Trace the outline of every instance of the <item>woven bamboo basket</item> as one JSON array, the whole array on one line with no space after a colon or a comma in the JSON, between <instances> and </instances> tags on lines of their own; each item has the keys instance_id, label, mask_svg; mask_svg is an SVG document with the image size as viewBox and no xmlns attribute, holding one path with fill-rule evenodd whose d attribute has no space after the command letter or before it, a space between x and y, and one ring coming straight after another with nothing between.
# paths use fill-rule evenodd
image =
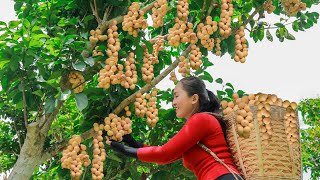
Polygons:
<instances>
[{"instance_id":1,"label":"woven bamboo basket","mask_svg":"<svg viewBox=\"0 0 320 180\"><path fill-rule=\"evenodd\" d=\"M236 125L235 119L236 117L236 113L232 113L224 117L228 124L227 137L231 152L233 154L234 162L245 179L250 180L276 180L301 180L301 155L300 138L296 144L290 144L287 140L287 136L285 129L284 117L286 109L278 106L271 106L271 118L273 133L271 138L268 144L262 144L261 135L258 122L256 118L257 106L250 106L250 108L254 118L253 122L254 126L250 133L250 137L248 138L239 137L235 129ZM299 134L299 124L297 127Z\"/></svg>"}]
</instances>

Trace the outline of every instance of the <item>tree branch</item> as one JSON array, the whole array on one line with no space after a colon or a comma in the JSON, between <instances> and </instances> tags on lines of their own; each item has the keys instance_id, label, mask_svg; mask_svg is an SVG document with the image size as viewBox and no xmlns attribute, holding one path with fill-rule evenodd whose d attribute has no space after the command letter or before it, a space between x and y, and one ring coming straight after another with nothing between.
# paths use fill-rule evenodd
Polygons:
<instances>
[{"instance_id":1,"label":"tree branch","mask_svg":"<svg viewBox=\"0 0 320 180\"><path fill-rule=\"evenodd\" d=\"M24 81L22 77L21 79L21 83L22 93L23 99L24 113L24 121L26 129L28 130L27 114L26 111L26 100L25 96Z\"/></svg>"},{"instance_id":2,"label":"tree branch","mask_svg":"<svg viewBox=\"0 0 320 180\"><path fill-rule=\"evenodd\" d=\"M94 5L93 5L91 0L90 2L90 6L94 16L95 16L98 23L99 25L102 21L99 16L98 13L96 4L96 0L92 0L94 1Z\"/></svg>"},{"instance_id":3,"label":"tree branch","mask_svg":"<svg viewBox=\"0 0 320 180\"><path fill-rule=\"evenodd\" d=\"M13 121L14 125L14 128L16 132L18 139L18 141L20 149L21 151L22 146L20 138L20 134L17 129L15 119L16 121L15 117Z\"/></svg>"},{"instance_id":4,"label":"tree branch","mask_svg":"<svg viewBox=\"0 0 320 180\"><path fill-rule=\"evenodd\" d=\"M241 24L241 26L246 26L254 17L263 7L264 6L259 6L261 7L257 7L254 12L250 15L246 21ZM230 35L230 36L235 34L238 29L234 28L236 29L233 29Z\"/></svg>"}]
</instances>

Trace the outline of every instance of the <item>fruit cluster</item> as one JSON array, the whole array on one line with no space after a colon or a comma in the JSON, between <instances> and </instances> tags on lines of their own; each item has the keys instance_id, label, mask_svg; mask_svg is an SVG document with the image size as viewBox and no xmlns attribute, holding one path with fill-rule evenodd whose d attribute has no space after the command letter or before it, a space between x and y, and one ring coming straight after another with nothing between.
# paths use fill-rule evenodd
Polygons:
<instances>
[{"instance_id":1,"label":"fruit cluster","mask_svg":"<svg viewBox=\"0 0 320 180\"><path fill-rule=\"evenodd\" d=\"M137 93L136 95L136 99L134 104L135 106L135 113L137 117L143 118L146 113L147 109L146 107L147 105L147 99L146 101L145 96L140 93Z\"/></svg>"},{"instance_id":2,"label":"fruit cluster","mask_svg":"<svg viewBox=\"0 0 320 180\"><path fill-rule=\"evenodd\" d=\"M150 83L154 77L154 73L153 72L154 68L153 66L154 62L154 58L152 54L149 54L148 49L146 49L144 50L143 65L141 69L142 73L142 80L145 82Z\"/></svg>"},{"instance_id":3,"label":"fruit cluster","mask_svg":"<svg viewBox=\"0 0 320 180\"><path fill-rule=\"evenodd\" d=\"M281 0L281 3L284 8L284 10L287 14L289 16L295 16L298 12L302 10L306 10L306 3L302 3L301 0Z\"/></svg>"},{"instance_id":4,"label":"fruit cluster","mask_svg":"<svg viewBox=\"0 0 320 180\"><path fill-rule=\"evenodd\" d=\"M247 46L245 37L244 28L245 27L241 26L240 27L237 31L235 37L236 42L235 51L235 55L234 59L237 63L238 62L244 63L248 54L248 46Z\"/></svg>"},{"instance_id":5,"label":"fruit cluster","mask_svg":"<svg viewBox=\"0 0 320 180\"><path fill-rule=\"evenodd\" d=\"M117 25L117 21L113 20L111 24L109 26L107 32L108 43L107 45L108 49L107 50L107 54L109 58L105 61L105 64L108 65L112 66L110 63L110 61L114 61L115 64L117 64L118 58L118 53L120 49L120 44L119 35L117 31L118 29Z\"/></svg>"},{"instance_id":6,"label":"fruit cluster","mask_svg":"<svg viewBox=\"0 0 320 180\"><path fill-rule=\"evenodd\" d=\"M81 137L79 136L75 135L69 140L67 148L63 151L61 160L61 164L62 168L65 168L70 169L71 177L74 179L80 179L80 177L82 173L82 163L85 167L89 166L91 162L86 152L86 146L82 144L81 143Z\"/></svg>"},{"instance_id":7,"label":"fruit cluster","mask_svg":"<svg viewBox=\"0 0 320 180\"><path fill-rule=\"evenodd\" d=\"M167 0L157 0L157 2L155 2L154 7L152 9L152 13L153 27L156 28L157 28L163 25L163 18L166 14L169 9L168 3Z\"/></svg>"},{"instance_id":8,"label":"fruit cluster","mask_svg":"<svg viewBox=\"0 0 320 180\"><path fill-rule=\"evenodd\" d=\"M96 29L98 30L91 30L90 33L91 36L89 38L90 43L96 44L98 41L104 41L108 38L107 37L106 35L102 35L102 33L100 29Z\"/></svg>"},{"instance_id":9,"label":"fruit cluster","mask_svg":"<svg viewBox=\"0 0 320 180\"><path fill-rule=\"evenodd\" d=\"M237 132L240 137L249 138L251 130L252 130L253 126L253 114L248 104L250 100L254 100L254 95L244 96L240 98L238 94L234 93L233 96L233 101L229 102L225 100L221 101L221 105L224 110L223 111L223 115L227 115L233 112L236 112L236 116Z\"/></svg>"},{"instance_id":10,"label":"fruit cluster","mask_svg":"<svg viewBox=\"0 0 320 180\"><path fill-rule=\"evenodd\" d=\"M124 21L123 19L122 26L124 31L128 31L128 33L134 37L137 37L138 35L138 30L139 28L146 29L148 25L146 20L144 18L144 11L138 10L140 9L140 5L139 2L132 2L131 6L128 9L128 14L124 16Z\"/></svg>"},{"instance_id":11,"label":"fruit cluster","mask_svg":"<svg viewBox=\"0 0 320 180\"><path fill-rule=\"evenodd\" d=\"M217 28L217 23L216 21L212 21L212 17L211 16L207 16L206 19L206 24L200 23L197 27L197 36L201 41L202 46L206 48L210 51L213 50L214 44L214 39L210 38L210 37L213 33L217 31L218 27Z\"/></svg>"},{"instance_id":12,"label":"fruit cluster","mask_svg":"<svg viewBox=\"0 0 320 180\"><path fill-rule=\"evenodd\" d=\"M120 82L121 86L122 86L128 89L129 88L132 90L134 90L137 82L138 81L138 77L136 69L135 61L134 57L134 53L132 52L130 52L128 57L126 58L125 65L125 72L123 75L123 66L118 65L118 70L119 70L118 74L120 74L117 76L121 76Z\"/></svg>"},{"instance_id":13,"label":"fruit cluster","mask_svg":"<svg viewBox=\"0 0 320 180\"><path fill-rule=\"evenodd\" d=\"M93 156L91 172L92 174L92 179L95 180L102 180L104 176L103 169L104 161L106 160L106 156L107 156L105 151L104 146L102 134L103 134L102 130L99 130L93 140Z\"/></svg>"},{"instance_id":14,"label":"fruit cluster","mask_svg":"<svg viewBox=\"0 0 320 180\"><path fill-rule=\"evenodd\" d=\"M271 14L276 8L274 5L273 7L272 0L267 0L263 5L264 10L267 11L268 14Z\"/></svg>"},{"instance_id":15,"label":"fruit cluster","mask_svg":"<svg viewBox=\"0 0 320 180\"><path fill-rule=\"evenodd\" d=\"M82 74L76 71L71 71L73 72L70 72L68 76L69 78L69 82L71 85L71 87L74 91L74 93L79 93L83 91L85 86L85 80Z\"/></svg>"},{"instance_id":16,"label":"fruit cluster","mask_svg":"<svg viewBox=\"0 0 320 180\"><path fill-rule=\"evenodd\" d=\"M299 141L298 124L297 115L295 111L296 107L297 109L297 104L294 102L283 101L283 107L287 108L286 109L285 118L284 116L285 122L285 131L287 135L287 139L290 144L297 144Z\"/></svg>"},{"instance_id":17,"label":"fruit cluster","mask_svg":"<svg viewBox=\"0 0 320 180\"><path fill-rule=\"evenodd\" d=\"M191 51L189 56L190 60L190 65L192 69L197 70L199 69L202 63L202 62L201 58L202 54L200 50L200 48L195 45L191 45Z\"/></svg>"},{"instance_id":18,"label":"fruit cluster","mask_svg":"<svg viewBox=\"0 0 320 180\"><path fill-rule=\"evenodd\" d=\"M233 14L233 7L232 0L222 0L221 9L220 17L219 28L220 29L219 31L220 35L224 38L228 38L231 32L231 18Z\"/></svg>"},{"instance_id":19,"label":"fruit cluster","mask_svg":"<svg viewBox=\"0 0 320 180\"><path fill-rule=\"evenodd\" d=\"M179 59L180 61L178 65L179 67L178 71L183 77L187 77L185 76L190 73L190 66L188 62L188 61L185 56L180 56Z\"/></svg>"},{"instance_id":20,"label":"fruit cluster","mask_svg":"<svg viewBox=\"0 0 320 180\"><path fill-rule=\"evenodd\" d=\"M215 43L215 52L216 50L215 54L218 56L222 55L221 54L221 49L220 45L221 41L219 38L216 38L215 41L216 45Z\"/></svg>"},{"instance_id":21,"label":"fruit cluster","mask_svg":"<svg viewBox=\"0 0 320 180\"><path fill-rule=\"evenodd\" d=\"M196 33L193 32L193 24L188 22L185 22L177 18L175 20L175 25L171 28L169 29L168 42L169 45L172 46L178 47L180 43L185 43L189 42L192 44L196 44L196 43L198 40Z\"/></svg>"},{"instance_id":22,"label":"fruit cluster","mask_svg":"<svg viewBox=\"0 0 320 180\"><path fill-rule=\"evenodd\" d=\"M127 117L121 117L121 118L116 115L112 113L110 115L104 119L105 124L104 125L103 129L106 131L108 136L113 140L118 141L122 141L122 137L126 134L130 134L132 131L132 121Z\"/></svg>"},{"instance_id":23,"label":"fruit cluster","mask_svg":"<svg viewBox=\"0 0 320 180\"><path fill-rule=\"evenodd\" d=\"M159 118L158 117L158 110L156 106L157 97L156 99L157 91L157 89L155 88L153 88L150 94L146 94L145 98L148 100L147 105L148 106L147 109L146 113L147 119L147 124L151 126L151 127L155 127L157 122L158 122Z\"/></svg>"},{"instance_id":24,"label":"fruit cluster","mask_svg":"<svg viewBox=\"0 0 320 180\"><path fill-rule=\"evenodd\" d=\"M258 109L256 116L257 119L260 126L259 128L262 141L263 144L268 144L273 132L271 121L271 106L268 102L267 99L269 98L273 103L274 98L267 94L258 93L257 95L256 93L254 105L256 105Z\"/></svg>"},{"instance_id":25,"label":"fruit cluster","mask_svg":"<svg viewBox=\"0 0 320 180\"><path fill-rule=\"evenodd\" d=\"M175 72L173 71L171 72L170 73L170 78L169 79L175 83L176 81L177 83L177 78Z\"/></svg>"},{"instance_id":26,"label":"fruit cluster","mask_svg":"<svg viewBox=\"0 0 320 180\"><path fill-rule=\"evenodd\" d=\"M188 0L178 0L176 8L177 8L177 17L181 20L185 22L188 20L189 10L189 5Z\"/></svg>"},{"instance_id":27,"label":"fruit cluster","mask_svg":"<svg viewBox=\"0 0 320 180\"><path fill-rule=\"evenodd\" d=\"M99 46L96 46L94 50L93 51L92 56L103 56L103 52L99 50Z\"/></svg>"},{"instance_id":28,"label":"fruit cluster","mask_svg":"<svg viewBox=\"0 0 320 180\"><path fill-rule=\"evenodd\" d=\"M125 72L122 70L124 70L124 66L121 64L115 64L115 61L108 61L109 64L104 67L104 69L100 70L99 75L98 81L99 81L98 87L106 89L108 89L112 83L112 85L119 84L124 87L128 89L129 87L131 90L135 89L135 86L138 80L138 77L136 69L134 57L134 53L131 52L127 58L126 57L125 65Z\"/></svg>"}]
</instances>

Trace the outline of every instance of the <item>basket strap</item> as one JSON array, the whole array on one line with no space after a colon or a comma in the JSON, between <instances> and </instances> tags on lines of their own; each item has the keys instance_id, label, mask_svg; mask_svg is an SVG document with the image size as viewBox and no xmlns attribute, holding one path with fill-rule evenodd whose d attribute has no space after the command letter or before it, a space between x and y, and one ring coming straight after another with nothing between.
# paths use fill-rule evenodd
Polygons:
<instances>
[{"instance_id":1,"label":"basket strap","mask_svg":"<svg viewBox=\"0 0 320 180\"><path fill-rule=\"evenodd\" d=\"M236 175L237 173L231 168L227 165L213 152L203 144L199 142L197 144L203 149L211 155L212 155L215 160L227 168L232 174L235 178L237 180L239 180L237 176ZM240 179L243 180L245 180L241 177L240 175Z\"/></svg>"}]
</instances>

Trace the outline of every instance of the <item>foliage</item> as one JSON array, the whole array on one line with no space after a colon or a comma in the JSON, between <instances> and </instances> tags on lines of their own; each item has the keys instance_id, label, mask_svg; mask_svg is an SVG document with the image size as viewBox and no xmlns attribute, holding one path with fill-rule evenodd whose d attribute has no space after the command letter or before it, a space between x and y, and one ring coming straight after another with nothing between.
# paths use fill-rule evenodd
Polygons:
<instances>
[{"instance_id":1,"label":"foliage","mask_svg":"<svg viewBox=\"0 0 320 180\"><path fill-rule=\"evenodd\" d=\"M145 85L140 78L136 89L128 90L119 85L115 85L106 90L97 88L99 70L104 66L102 62L106 59L106 55L94 57L86 57L82 55L83 51L88 49L88 43L89 31L99 25L92 13L89 0L53 0L49 1L39 0L15 0L15 9L18 19L7 23L0 21L0 79L1 83L0 94L0 116L5 119L0 121L1 134L0 139L0 173L12 168L22 145L27 132L25 122L30 123L38 121L40 116L59 110L58 104L62 101L63 105L52 124L44 145L45 149L52 147L75 134L80 134L92 128L93 122L100 122L125 99ZM264 22L262 17L256 20L250 17L253 10L261 13L262 0L252 1L233 0L234 10L232 28L237 29L242 23L250 23L247 28L255 42L262 41L266 36L269 41L273 39L268 29L277 27L276 37L281 41L295 39L289 32L286 24L290 19L293 31L303 31L313 26L317 21L320 15L316 12L300 12L294 17L287 17L274 25ZM146 164L117 154L107 148L108 156L104 170L106 179L140 179L143 175L153 179L195 179L194 175L184 168L181 161L168 165ZM156 128L147 127L145 120L134 116L130 117L134 123L133 134L135 138L151 145L161 145L168 141L180 128L185 120L175 118L175 112L172 108L166 109L160 107L160 102L170 102L172 98L172 89L164 89L158 93L159 121ZM176 13L176 1L169 0L170 9L165 17L164 26L156 29L150 26L146 32L140 31L138 37L134 38L126 32L119 30L121 45L121 49L119 53L121 64L129 52L135 52L136 56L139 77L141 77L141 69L143 50L142 45L150 46L148 39L167 34L169 29L173 26ZM213 65L213 60L206 57L208 53L206 49L201 47L203 64L199 70L191 73L211 83L222 84L223 88L216 92L220 99L230 99L233 91L237 91L230 82L224 84L221 78L214 79L206 69ZM70 178L67 170L61 168L59 160L61 155L56 155L41 166L34 173L32 179L66 179ZM97 12L100 17L105 17L109 20L125 14L131 1L127 0L117 1L96 0L97 6ZM157 76L175 60L187 46L183 44L176 48L170 47L166 44L165 52L159 52L159 64L155 66L155 76ZM189 21L195 25L202 21L210 6L211 0L196 0L190 2L190 16ZM86 83L85 91L77 95L63 83L71 70L76 70L83 73ZM230 54L233 59L235 52L234 36L222 40L221 47L222 55ZM215 8L210 14L216 22L220 20L220 8ZM281 4L274 0L276 8L274 14L283 15ZM88 148L88 152L92 157L92 143L90 139L84 142ZM319 0L305 0L307 7L318 4ZM99 49L103 50L107 49L106 43L99 43ZM303 137L307 138L305 142L312 142L308 135L307 129ZM90 165L85 174L86 179L90 179ZM306 162L311 162L310 157L304 154ZM140 1L145 7L150 1ZM217 38L221 36L216 32L212 37ZM26 119L24 115L24 106L26 110ZM131 104L130 108L132 112L134 108ZM120 23L117 28L122 29ZM219 5L220 1L214 1ZM238 90L240 94L245 92ZM106 9L110 13L105 13Z\"/></svg>"},{"instance_id":2,"label":"foliage","mask_svg":"<svg viewBox=\"0 0 320 180\"><path fill-rule=\"evenodd\" d=\"M298 109L301 113L303 118L303 121L308 127L304 129L301 129L302 151L302 157L303 167L304 171L310 170L311 172L311 178L315 180L319 177L320 177L320 155L319 146L320 138L319 140L320 134L320 98L315 98L317 99L306 99L299 103Z\"/></svg>"}]
</instances>

